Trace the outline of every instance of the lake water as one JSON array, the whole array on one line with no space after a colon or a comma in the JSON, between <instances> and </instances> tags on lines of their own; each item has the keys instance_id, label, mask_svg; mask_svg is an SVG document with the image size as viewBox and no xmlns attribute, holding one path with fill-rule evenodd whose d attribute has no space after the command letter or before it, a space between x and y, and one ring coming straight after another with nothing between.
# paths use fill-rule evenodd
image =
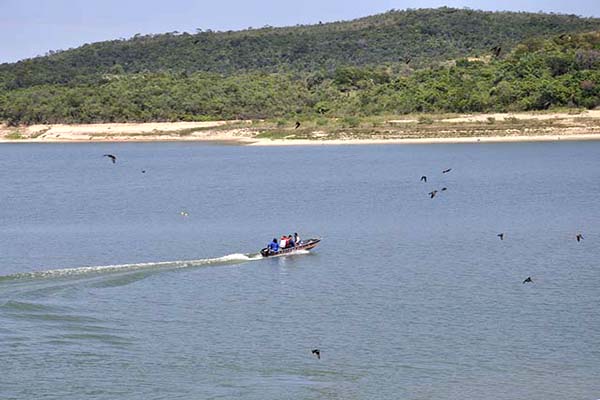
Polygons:
<instances>
[{"instance_id":1,"label":"lake water","mask_svg":"<svg viewBox=\"0 0 600 400\"><path fill-rule=\"evenodd\" d=\"M184 143L122 144L8 144L0 146L0 399L17 399L599 399L600 394L600 142L556 143L294 147L259 148ZM322 244L309 254L264 260L254 254L275 236L296 232L305 237L322 236ZM427 192L447 187L431 200ZM322 351L320 360L310 353L316 347ZM114 165L104 153L117 155ZM521 283L529 275L534 283Z\"/></svg>"}]
</instances>

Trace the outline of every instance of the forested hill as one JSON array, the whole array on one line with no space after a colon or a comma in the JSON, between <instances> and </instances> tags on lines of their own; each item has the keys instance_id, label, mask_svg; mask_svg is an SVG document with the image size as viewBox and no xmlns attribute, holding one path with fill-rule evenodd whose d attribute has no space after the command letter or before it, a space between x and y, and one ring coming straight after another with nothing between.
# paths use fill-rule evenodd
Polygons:
<instances>
[{"instance_id":1,"label":"forested hill","mask_svg":"<svg viewBox=\"0 0 600 400\"><path fill-rule=\"evenodd\" d=\"M600 19L582 18L571 15L503 12L487 12L462 9L440 8L388 12L351 21L282 28L265 28L231 32L170 33L157 35L137 36L128 40L118 40L87 44L81 47L15 63L0 65L0 89L19 89L47 83L58 84L96 83L105 74L128 74L144 72L159 72L192 73L200 71L213 72L227 75L255 71L269 72L294 71L299 72L330 71L341 66L368 66L411 61L411 65L419 66L438 60L446 60L489 53L491 47L500 46L504 55L519 42L530 37L600 30Z\"/></svg>"},{"instance_id":2,"label":"forested hill","mask_svg":"<svg viewBox=\"0 0 600 400\"><path fill-rule=\"evenodd\" d=\"M600 106L600 31L581 34L561 34L546 39L536 38L528 39L501 57L462 58L442 65L413 70L405 65L368 67L339 67L330 72L281 72L275 73L253 72L224 75L208 72L181 73L175 72L155 72L106 76L101 82L70 84L48 84L0 92L0 120L12 125L27 124L239 119L274 118L312 119L326 123L327 119L365 117L377 115L393 115L417 112L498 112L539 110L557 107L594 108Z\"/></svg>"}]
</instances>

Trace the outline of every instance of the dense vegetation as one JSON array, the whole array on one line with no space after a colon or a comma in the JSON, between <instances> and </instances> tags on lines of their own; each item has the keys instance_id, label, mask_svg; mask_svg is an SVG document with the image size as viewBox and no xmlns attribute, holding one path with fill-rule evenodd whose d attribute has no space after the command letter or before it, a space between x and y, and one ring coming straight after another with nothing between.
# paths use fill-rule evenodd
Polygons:
<instances>
[{"instance_id":1,"label":"dense vegetation","mask_svg":"<svg viewBox=\"0 0 600 400\"><path fill-rule=\"evenodd\" d=\"M139 35L131 39L101 42L16 63L0 65L0 86L10 90L48 83L64 84L95 83L105 74L158 72L191 73L203 71L230 75L254 71L271 72L300 72L331 71L340 66L374 66L411 60L412 65L421 66L433 62L488 53L491 47L501 46L504 51L510 51L518 42L531 37L600 30L600 19L582 18L567 15L476 11L464 9L440 8L389 12L351 21L282 28L265 28L231 32L200 32L196 34L176 33L143 36Z\"/></svg>"},{"instance_id":2,"label":"dense vegetation","mask_svg":"<svg viewBox=\"0 0 600 400\"><path fill-rule=\"evenodd\" d=\"M111 73L83 75L63 83L54 82L17 85L4 78L9 88L0 91L0 119L12 124L138 121L160 121L275 117L300 118L341 117L419 112L477 112L545 109L558 106L567 106L593 108L600 105L600 33L570 34L563 33L543 39L529 38L498 57L487 54L480 57L462 58L417 69L403 62L390 62L373 65L358 66L343 63L333 54L331 59L322 58L334 68L294 70L293 63L278 65L279 72L252 71L227 74L203 71L172 70L132 73L116 67ZM385 27L384 21L419 13L458 15L467 18L473 11L443 9L384 14L379 24ZM531 14L479 13L480 18L538 18L543 21L571 17ZM265 35L269 32L312 32L317 26L219 34L224 38L247 34ZM374 17L347 23L359 32ZM70 51L32 62L48 62L70 56ZM150 42L180 38L163 36L142 39ZM135 49L136 39L130 42L115 42ZM47 71L50 82L61 69ZM326 27L333 31L344 22ZM73 51L82 51L90 46Z\"/></svg>"}]
</instances>

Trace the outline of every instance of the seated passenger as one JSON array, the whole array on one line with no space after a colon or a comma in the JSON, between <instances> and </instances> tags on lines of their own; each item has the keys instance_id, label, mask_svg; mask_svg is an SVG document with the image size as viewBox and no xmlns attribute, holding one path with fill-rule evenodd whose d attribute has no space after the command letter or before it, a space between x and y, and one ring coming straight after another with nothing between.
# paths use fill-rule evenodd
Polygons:
<instances>
[{"instance_id":1,"label":"seated passenger","mask_svg":"<svg viewBox=\"0 0 600 400\"><path fill-rule=\"evenodd\" d=\"M287 246L287 238L284 234L280 239L280 243L279 244L280 248L285 249Z\"/></svg>"},{"instance_id":2,"label":"seated passenger","mask_svg":"<svg viewBox=\"0 0 600 400\"><path fill-rule=\"evenodd\" d=\"M301 240L299 235L297 234L299 233L295 233L294 236L294 241L296 246L300 245Z\"/></svg>"},{"instance_id":3,"label":"seated passenger","mask_svg":"<svg viewBox=\"0 0 600 400\"><path fill-rule=\"evenodd\" d=\"M267 247L271 253L275 253L279 250L279 246L276 238L274 238L272 242L269 243Z\"/></svg>"},{"instance_id":4,"label":"seated passenger","mask_svg":"<svg viewBox=\"0 0 600 400\"><path fill-rule=\"evenodd\" d=\"M293 239L291 234L290 234L287 239L288 247L295 247L295 243Z\"/></svg>"}]
</instances>

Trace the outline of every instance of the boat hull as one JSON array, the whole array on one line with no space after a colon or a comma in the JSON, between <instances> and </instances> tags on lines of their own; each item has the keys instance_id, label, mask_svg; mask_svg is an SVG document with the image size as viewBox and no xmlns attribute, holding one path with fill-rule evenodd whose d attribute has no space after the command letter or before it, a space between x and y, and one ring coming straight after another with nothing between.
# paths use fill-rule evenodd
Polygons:
<instances>
[{"instance_id":1,"label":"boat hull","mask_svg":"<svg viewBox=\"0 0 600 400\"><path fill-rule=\"evenodd\" d=\"M302 250L310 250L317 246L321 240L320 238L315 238L313 239L309 239L305 241L301 241L300 244L294 247L282 249L275 253L270 252L267 248L263 248L259 253L264 257L274 257L292 255L297 253Z\"/></svg>"}]
</instances>

